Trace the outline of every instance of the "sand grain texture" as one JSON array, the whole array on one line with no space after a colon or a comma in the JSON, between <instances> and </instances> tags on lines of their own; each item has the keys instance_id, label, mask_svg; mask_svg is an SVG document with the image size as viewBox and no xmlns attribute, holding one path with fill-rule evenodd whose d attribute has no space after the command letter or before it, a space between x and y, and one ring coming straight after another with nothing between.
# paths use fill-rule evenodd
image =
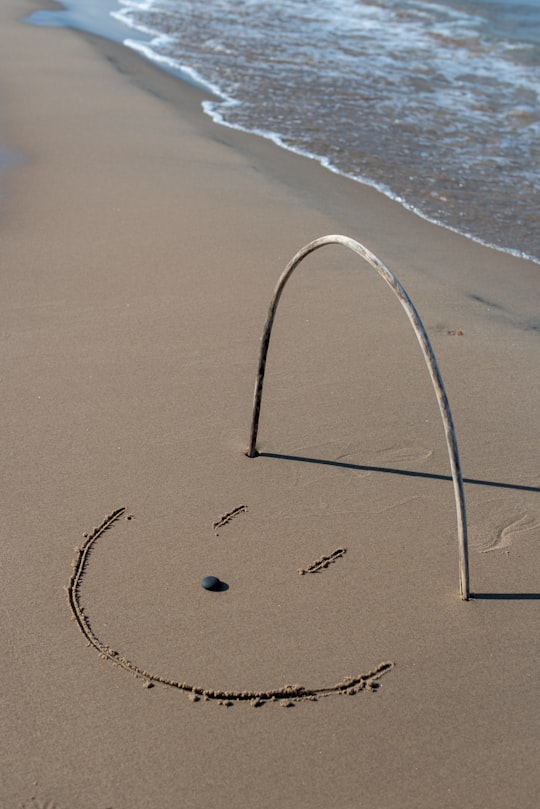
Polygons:
<instances>
[{"instance_id":1,"label":"sand grain texture","mask_svg":"<svg viewBox=\"0 0 540 809\"><path fill-rule=\"evenodd\" d=\"M0 94L3 141L26 161L3 177L1 214L2 536L2 806L60 809L169 809L213 806L310 809L337 807L527 809L537 804L539 552L540 524L538 327L539 268L423 222L381 196L257 138L217 127L200 112L201 95L119 47L72 31L32 27L18 21L21 5L8 1L0 12ZM464 605L459 599L454 501L441 420L416 340L398 304L371 268L337 248L309 258L288 285L278 313L270 350L259 435L259 458L245 457L259 342L272 290L284 265L303 244L326 233L344 233L365 244L399 276L428 328L447 388L460 444L471 530L471 587L480 597ZM109 648L151 672L221 692L335 683L393 661L376 691L260 706L198 699L158 683L153 689L88 646L65 601L72 562L95 526L122 505L127 511L93 546L80 591L81 607ZM348 551L315 575L299 576L297 570L346 547ZM209 594L199 584L208 573L219 577L230 589Z\"/></svg>"}]
</instances>

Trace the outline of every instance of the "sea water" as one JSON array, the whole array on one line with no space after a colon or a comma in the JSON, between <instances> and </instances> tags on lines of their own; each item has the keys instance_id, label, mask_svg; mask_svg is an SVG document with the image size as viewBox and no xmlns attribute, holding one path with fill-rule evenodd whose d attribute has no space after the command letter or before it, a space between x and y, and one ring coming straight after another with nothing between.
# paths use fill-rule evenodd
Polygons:
<instances>
[{"instance_id":1,"label":"sea water","mask_svg":"<svg viewBox=\"0 0 540 809\"><path fill-rule=\"evenodd\" d=\"M540 0L240 0L123 0L108 12L125 28L125 45L207 87L216 97L203 106L217 123L264 135L284 147L315 158L331 170L373 186L427 218L496 247L540 260L539 195L540 181ZM70 5L85 8L84 0L71 0Z\"/></svg>"}]
</instances>

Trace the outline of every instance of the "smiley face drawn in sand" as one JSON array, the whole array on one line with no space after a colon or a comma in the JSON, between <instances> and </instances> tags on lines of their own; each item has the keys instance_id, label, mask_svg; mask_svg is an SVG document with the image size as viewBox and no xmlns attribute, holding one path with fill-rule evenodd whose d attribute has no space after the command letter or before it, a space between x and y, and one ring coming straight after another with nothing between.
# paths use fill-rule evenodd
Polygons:
<instances>
[{"instance_id":1,"label":"smiley face drawn in sand","mask_svg":"<svg viewBox=\"0 0 540 809\"><path fill-rule=\"evenodd\" d=\"M91 620L81 603L81 590L84 577L89 565L92 550L101 538L123 518L132 520L124 506L113 511L90 533L84 535L85 539L73 563L73 573L66 589L69 605L74 619L87 641L88 646L93 647L103 659L108 660L142 680L145 687L149 688L155 685L162 685L184 692L191 701L212 700L228 707L239 701L257 707L269 702L275 702L287 707L301 701L316 701L320 698L333 695L352 695L365 690L376 691L379 686L379 680L394 667L392 662L384 662L367 672L345 677L339 682L331 686L323 685L284 685L280 687L248 690L210 689L202 685L175 680L144 668L113 649L94 632ZM343 557L345 548L338 548L330 553L324 555L306 567L298 569L296 575L303 575L323 570ZM239 514L248 510L244 505L224 515L213 523L214 531L227 524Z\"/></svg>"}]
</instances>

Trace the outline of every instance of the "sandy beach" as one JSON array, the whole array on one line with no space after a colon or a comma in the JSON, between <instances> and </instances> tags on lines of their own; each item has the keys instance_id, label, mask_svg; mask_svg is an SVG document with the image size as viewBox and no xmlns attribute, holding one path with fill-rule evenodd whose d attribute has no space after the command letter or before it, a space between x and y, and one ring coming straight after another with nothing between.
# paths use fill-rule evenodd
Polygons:
<instances>
[{"instance_id":1,"label":"sandy beach","mask_svg":"<svg viewBox=\"0 0 540 809\"><path fill-rule=\"evenodd\" d=\"M35 27L19 20L37 6L8 0L0 10L0 130L2 142L23 161L0 176L2 452L2 718L0 804L7 809L230 809L432 809L532 809L538 805L538 642L540 597L539 340L540 266L482 246L419 218L382 195L252 135L217 126L200 110L204 95L115 43L65 29ZM245 457L260 339L272 291L285 264L304 244L324 234L344 234L364 244L397 274L420 312L439 362L456 425L467 501L472 599L459 598L456 516L448 456L439 409L415 336L398 302L373 268L341 246L323 247L299 266L280 302L268 362L256 459ZM200 587L207 574L226 583L217 593Z\"/></svg>"}]
</instances>

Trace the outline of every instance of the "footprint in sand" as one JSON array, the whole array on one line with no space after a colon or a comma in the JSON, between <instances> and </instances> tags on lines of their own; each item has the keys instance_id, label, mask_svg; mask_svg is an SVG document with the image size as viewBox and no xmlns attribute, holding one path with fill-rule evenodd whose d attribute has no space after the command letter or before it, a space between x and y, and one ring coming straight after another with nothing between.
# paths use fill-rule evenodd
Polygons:
<instances>
[{"instance_id":1,"label":"footprint in sand","mask_svg":"<svg viewBox=\"0 0 540 809\"><path fill-rule=\"evenodd\" d=\"M336 462L351 463L356 463L361 466L390 467L394 464L417 464L428 460L433 454L433 450L421 445L410 445L395 444L384 447L376 446L360 446L353 449L349 447L335 458Z\"/></svg>"},{"instance_id":2,"label":"footprint in sand","mask_svg":"<svg viewBox=\"0 0 540 809\"><path fill-rule=\"evenodd\" d=\"M422 462L428 459L433 455L433 451L425 447L418 445L414 446L402 445L395 445L375 450L374 455L382 461L386 463L396 462L399 463L417 463Z\"/></svg>"},{"instance_id":3,"label":"footprint in sand","mask_svg":"<svg viewBox=\"0 0 540 809\"><path fill-rule=\"evenodd\" d=\"M505 549L513 545L516 540L527 539L533 539L540 540L540 520L537 515L527 509L523 502L516 503L515 499L509 500L492 499L470 509L470 531L473 547L482 553Z\"/></svg>"},{"instance_id":4,"label":"footprint in sand","mask_svg":"<svg viewBox=\"0 0 540 809\"><path fill-rule=\"evenodd\" d=\"M422 445L396 444L381 447L380 444L367 445L363 443L352 443L345 445L332 442L315 446L294 448L287 454L303 459L321 460L321 465L327 470L328 466L343 467L347 468L348 473L353 470L357 476L364 477L371 474L379 468L391 468L395 465L400 467L405 465L412 470L433 456L433 450Z\"/></svg>"}]
</instances>

